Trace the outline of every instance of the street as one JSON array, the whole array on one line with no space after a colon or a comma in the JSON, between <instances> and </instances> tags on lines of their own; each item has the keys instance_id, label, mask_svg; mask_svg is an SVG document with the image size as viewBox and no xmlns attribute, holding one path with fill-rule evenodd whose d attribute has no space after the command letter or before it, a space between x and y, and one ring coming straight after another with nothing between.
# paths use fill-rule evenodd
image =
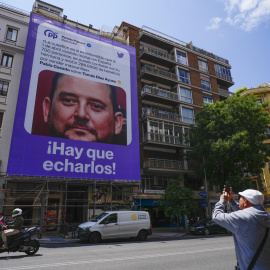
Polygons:
<instances>
[{"instance_id":1,"label":"street","mask_svg":"<svg viewBox=\"0 0 270 270\"><path fill-rule=\"evenodd\" d=\"M108 241L96 245L92 245L88 243L60 244L43 245L35 256L28 256L22 253L0 254L0 260L1 270L44 269L96 269L94 270L115 269L122 270L133 269L161 270L190 269L225 270L233 269L236 262L232 236L224 235L213 235L209 236L188 236L175 240L149 240L145 242L139 242L135 240Z\"/></svg>"}]
</instances>

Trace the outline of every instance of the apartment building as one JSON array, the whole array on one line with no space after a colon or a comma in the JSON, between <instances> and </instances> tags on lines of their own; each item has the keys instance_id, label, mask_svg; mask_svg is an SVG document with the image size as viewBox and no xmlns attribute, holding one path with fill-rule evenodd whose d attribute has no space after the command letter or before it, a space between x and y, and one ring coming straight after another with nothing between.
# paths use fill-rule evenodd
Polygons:
<instances>
[{"instance_id":1,"label":"apartment building","mask_svg":"<svg viewBox=\"0 0 270 270\"><path fill-rule=\"evenodd\" d=\"M125 33L129 45L136 47L137 55L138 88L140 133L141 179L139 193L134 196L136 202L141 208L150 212L153 224L160 225L172 222L165 218L163 212L159 207L157 201L163 193L170 180L183 178L186 186L194 189L200 210L194 215L202 217L205 215L205 202L199 194L205 185L204 179L196 179L192 165L185 160L185 153L190 150L190 146L185 140L183 135L188 133L191 126L195 124L195 115L201 110L204 103L224 100L230 96L229 88L234 84L231 74L231 67L228 60L199 48L190 43L184 42L144 26L140 28L123 22L119 29ZM208 199L212 208L219 199L211 186Z\"/></svg>"},{"instance_id":2,"label":"apartment building","mask_svg":"<svg viewBox=\"0 0 270 270\"><path fill-rule=\"evenodd\" d=\"M0 5L0 81L0 212L3 212L4 188L5 190L6 175L12 132L20 81L23 62L28 28L29 20L29 13L2 3Z\"/></svg>"},{"instance_id":3,"label":"apartment building","mask_svg":"<svg viewBox=\"0 0 270 270\"><path fill-rule=\"evenodd\" d=\"M257 176L253 177L254 180L256 184L256 188L264 194L265 200L265 207L269 213L270 209L270 162L267 162L266 166L263 169L261 174ZM249 89L244 90L241 94L242 95L248 95L252 94L256 96L258 104L266 103L270 103L270 83L263 83L257 87ZM268 131L267 134L268 138L267 139L264 143L268 145L270 145L270 127L268 127ZM269 106L268 106L265 111L269 113Z\"/></svg>"}]
</instances>

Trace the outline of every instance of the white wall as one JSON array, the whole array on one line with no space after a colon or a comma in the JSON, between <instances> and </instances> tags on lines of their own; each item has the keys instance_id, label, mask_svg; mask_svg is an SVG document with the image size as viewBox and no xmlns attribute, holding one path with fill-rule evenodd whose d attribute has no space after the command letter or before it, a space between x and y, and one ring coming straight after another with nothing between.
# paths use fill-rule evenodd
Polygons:
<instances>
[{"instance_id":1,"label":"white wall","mask_svg":"<svg viewBox=\"0 0 270 270\"><path fill-rule=\"evenodd\" d=\"M0 212L2 212L4 194L2 190L5 182L5 178L7 167L14 120L15 113L18 93L22 69L29 22L29 16L7 7L0 5L0 60L1 62L3 52L14 55L12 68L2 67L0 61L0 80L8 81L9 85L7 97L0 95L0 112L4 112L4 114L0 136ZM12 42L6 40L8 26L18 30L17 42Z\"/></svg>"}]
</instances>

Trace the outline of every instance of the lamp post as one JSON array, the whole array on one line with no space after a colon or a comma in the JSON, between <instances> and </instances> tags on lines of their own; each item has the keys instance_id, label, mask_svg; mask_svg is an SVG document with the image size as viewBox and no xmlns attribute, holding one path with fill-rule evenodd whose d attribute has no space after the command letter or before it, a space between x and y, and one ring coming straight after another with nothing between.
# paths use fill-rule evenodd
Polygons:
<instances>
[{"instance_id":1,"label":"lamp post","mask_svg":"<svg viewBox=\"0 0 270 270\"><path fill-rule=\"evenodd\" d=\"M207 206L205 208L206 212L206 216L207 218L210 217L209 204L208 188L207 179L206 173L205 166L204 167L204 189L206 193L206 202ZM204 155L203 157L203 162L204 164L205 165Z\"/></svg>"}]
</instances>

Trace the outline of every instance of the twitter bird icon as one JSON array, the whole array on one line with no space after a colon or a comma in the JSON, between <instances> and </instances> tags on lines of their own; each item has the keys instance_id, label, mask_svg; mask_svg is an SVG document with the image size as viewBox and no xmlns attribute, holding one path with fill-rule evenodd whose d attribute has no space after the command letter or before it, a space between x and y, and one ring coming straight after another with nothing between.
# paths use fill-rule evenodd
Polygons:
<instances>
[{"instance_id":1,"label":"twitter bird icon","mask_svg":"<svg viewBox=\"0 0 270 270\"><path fill-rule=\"evenodd\" d=\"M123 53L119 53L117 52L118 59L119 58L123 58L124 54Z\"/></svg>"}]
</instances>

